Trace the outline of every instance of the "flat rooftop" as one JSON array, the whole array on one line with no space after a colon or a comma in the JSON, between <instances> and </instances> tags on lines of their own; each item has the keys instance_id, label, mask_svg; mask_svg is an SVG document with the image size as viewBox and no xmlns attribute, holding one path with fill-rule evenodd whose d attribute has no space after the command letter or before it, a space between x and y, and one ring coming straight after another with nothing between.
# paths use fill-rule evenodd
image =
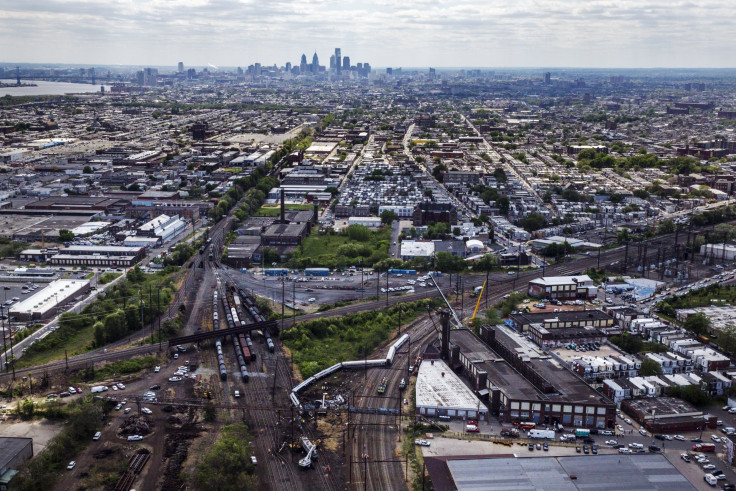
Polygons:
<instances>
[{"instance_id":1,"label":"flat rooftop","mask_svg":"<svg viewBox=\"0 0 736 491\"><path fill-rule=\"evenodd\" d=\"M592 388L583 380L567 369L555 359L545 353L527 338L520 335L508 328L496 326L496 340L511 351L526 359L535 371L554 386L556 393L545 394L550 401L571 402L595 404L610 401Z\"/></svg>"},{"instance_id":2,"label":"flat rooftop","mask_svg":"<svg viewBox=\"0 0 736 491\"><path fill-rule=\"evenodd\" d=\"M447 466L458 491L506 491L510 489L580 490L610 491L643 489L650 490L696 490L689 482L664 456L657 454L629 455L600 455L594 456L584 456L549 458L501 458L458 460L447 460ZM575 476L574 480L569 476Z\"/></svg>"},{"instance_id":3,"label":"flat rooftop","mask_svg":"<svg viewBox=\"0 0 736 491\"><path fill-rule=\"evenodd\" d=\"M473 393L447 365L442 360L425 360L420 364L416 384L416 407L439 407L473 409L480 407L486 408Z\"/></svg>"},{"instance_id":4,"label":"flat rooftop","mask_svg":"<svg viewBox=\"0 0 736 491\"><path fill-rule=\"evenodd\" d=\"M74 280L63 279L50 282L47 287L20 302L10 307L11 314L16 313L37 312L44 313L50 309L62 304L69 298L78 295L79 291L89 285L89 281L78 279Z\"/></svg>"},{"instance_id":5,"label":"flat rooftop","mask_svg":"<svg viewBox=\"0 0 736 491\"><path fill-rule=\"evenodd\" d=\"M462 355L472 361L481 369L487 372L488 379L492 384L500 387L512 399L525 399L534 394L538 394L538 390L525 378L508 364L504 359L476 337L469 330L452 330L450 338L451 344L460 346L460 350Z\"/></svg>"}]
</instances>

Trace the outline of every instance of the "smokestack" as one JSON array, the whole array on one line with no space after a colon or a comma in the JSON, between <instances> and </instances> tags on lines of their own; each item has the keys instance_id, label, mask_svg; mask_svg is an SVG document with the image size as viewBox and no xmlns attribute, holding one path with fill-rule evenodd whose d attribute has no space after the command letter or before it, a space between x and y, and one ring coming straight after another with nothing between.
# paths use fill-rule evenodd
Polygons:
<instances>
[{"instance_id":1,"label":"smokestack","mask_svg":"<svg viewBox=\"0 0 736 491\"><path fill-rule=\"evenodd\" d=\"M280 221L283 225L284 224L286 223L285 216L285 193L283 189L281 189L281 193L280 212Z\"/></svg>"},{"instance_id":2,"label":"smokestack","mask_svg":"<svg viewBox=\"0 0 736 491\"><path fill-rule=\"evenodd\" d=\"M450 337L450 312L446 309L442 309L440 312L440 322L442 331L441 354L442 359L446 360L450 359L450 351L449 347Z\"/></svg>"},{"instance_id":3,"label":"smokestack","mask_svg":"<svg viewBox=\"0 0 736 491\"><path fill-rule=\"evenodd\" d=\"M313 217L313 224L315 224L315 226L318 222L319 210L318 202L316 200L313 204L313 208L314 212Z\"/></svg>"}]
</instances>

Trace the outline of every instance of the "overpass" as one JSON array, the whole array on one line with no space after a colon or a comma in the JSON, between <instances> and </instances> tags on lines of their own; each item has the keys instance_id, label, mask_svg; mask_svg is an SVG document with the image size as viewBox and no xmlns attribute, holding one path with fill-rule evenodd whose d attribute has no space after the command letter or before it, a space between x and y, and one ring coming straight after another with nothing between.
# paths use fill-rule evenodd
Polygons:
<instances>
[{"instance_id":1,"label":"overpass","mask_svg":"<svg viewBox=\"0 0 736 491\"><path fill-rule=\"evenodd\" d=\"M170 339L168 342L169 347L176 346L180 344L193 343L208 339L216 338L231 335L236 335L242 333L248 333L254 330L276 330L277 325L276 321L267 321L244 325L239 327L230 328L213 331L206 331L197 333L192 335L182 336Z\"/></svg>"}]
</instances>

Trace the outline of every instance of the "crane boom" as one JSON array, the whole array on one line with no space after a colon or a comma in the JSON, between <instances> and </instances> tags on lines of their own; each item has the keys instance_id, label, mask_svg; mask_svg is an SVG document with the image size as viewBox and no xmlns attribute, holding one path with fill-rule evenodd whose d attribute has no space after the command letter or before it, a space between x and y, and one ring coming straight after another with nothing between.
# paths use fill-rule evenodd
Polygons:
<instances>
[{"instance_id":1,"label":"crane boom","mask_svg":"<svg viewBox=\"0 0 736 491\"><path fill-rule=\"evenodd\" d=\"M474 310L473 315L471 318L471 322L474 320L477 314L482 296L484 290L486 285L487 280L484 282L480 292L478 295L478 300L476 304L476 306Z\"/></svg>"}]
</instances>

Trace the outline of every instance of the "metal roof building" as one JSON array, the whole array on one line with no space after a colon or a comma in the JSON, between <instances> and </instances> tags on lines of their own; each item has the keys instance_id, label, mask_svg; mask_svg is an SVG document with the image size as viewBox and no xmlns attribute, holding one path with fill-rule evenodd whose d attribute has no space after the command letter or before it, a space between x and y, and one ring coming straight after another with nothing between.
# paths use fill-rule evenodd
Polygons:
<instances>
[{"instance_id":1,"label":"metal roof building","mask_svg":"<svg viewBox=\"0 0 736 491\"><path fill-rule=\"evenodd\" d=\"M416 409L419 414L429 417L446 416L463 419L480 417L484 418L487 414L487 408L449 367L442 360L424 360L419 367L416 385Z\"/></svg>"}]
</instances>

